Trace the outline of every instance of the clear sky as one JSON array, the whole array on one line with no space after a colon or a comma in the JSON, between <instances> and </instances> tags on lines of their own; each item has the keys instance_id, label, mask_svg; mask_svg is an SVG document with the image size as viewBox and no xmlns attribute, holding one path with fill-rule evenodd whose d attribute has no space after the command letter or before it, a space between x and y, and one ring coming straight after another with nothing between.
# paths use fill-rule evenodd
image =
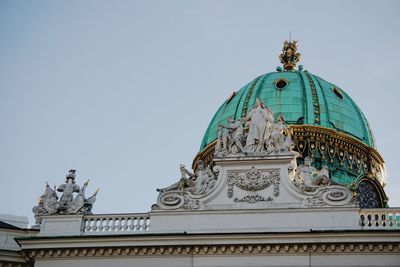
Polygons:
<instances>
[{"instance_id":1,"label":"clear sky","mask_svg":"<svg viewBox=\"0 0 400 267\"><path fill-rule=\"evenodd\" d=\"M385 159L388 172L386 191L392 207L400 207L399 115L400 89L397 70L400 59L400 1L167 1L2 1L0 5L0 161L1 174L0 213L29 216L33 222L31 210L37 199L43 192L46 180L51 185L63 184L65 175L70 168L77 168L77 181L81 186L86 179L91 179L87 195L100 188L94 213L147 212L158 197L155 188L168 186L179 178L179 162L189 166L198 151L203 134L215 111L230 94L261 74L273 71L279 63L278 55L291 30L293 39L298 40L303 64L307 70L343 88L363 110L374 132L379 151Z\"/></svg>"}]
</instances>

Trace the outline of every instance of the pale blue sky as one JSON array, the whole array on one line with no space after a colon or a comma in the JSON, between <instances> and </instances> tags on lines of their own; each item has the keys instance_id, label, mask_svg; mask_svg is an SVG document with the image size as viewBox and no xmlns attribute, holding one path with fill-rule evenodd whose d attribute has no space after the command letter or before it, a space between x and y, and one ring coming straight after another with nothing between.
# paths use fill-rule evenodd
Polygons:
<instances>
[{"instance_id":1,"label":"pale blue sky","mask_svg":"<svg viewBox=\"0 0 400 267\"><path fill-rule=\"evenodd\" d=\"M0 197L0 213L30 216L37 197L43 193L45 181L53 185L62 183L69 168L77 168L77 180L79 184L91 178L88 194L101 187L94 209L94 213L147 212L156 200L156 188L169 185L179 178L178 163L190 166L193 158L198 151L203 134L215 111L230 94L260 74L274 71L279 62L278 55L290 29L293 38L298 40L303 64L310 72L338 85L350 95L365 113L375 134L379 151L387 162L388 182L386 189L391 206L400 206L399 125L398 121L400 89L397 70L400 59L400 2L392 1L141 1L1 1L0 6L0 159L2 190Z\"/></svg>"}]
</instances>

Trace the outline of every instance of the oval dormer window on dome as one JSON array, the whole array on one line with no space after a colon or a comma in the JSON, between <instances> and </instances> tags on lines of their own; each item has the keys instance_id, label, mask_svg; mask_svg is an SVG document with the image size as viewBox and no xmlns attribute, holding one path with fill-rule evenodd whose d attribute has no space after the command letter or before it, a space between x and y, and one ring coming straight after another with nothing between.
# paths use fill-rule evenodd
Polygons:
<instances>
[{"instance_id":1,"label":"oval dormer window on dome","mask_svg":"<svg viewBox=\"0 0 400 267\"><path fill-rule=\"evenodd\" d=\"M285 89L288 85L289 82L285 79L284 78L280 78L276 80L275 79L274 84L276 89L281 90Z\"/></svg>"},{"instance_id":2,"label":"oval dormer window on dome","mask_svg":"<svg viewBox=\"0 0 400 267\"><path fill-rule=\"evenodd\" d=\"M333 89L332 90L335 95L342 100L344 98L339 89L335 86L331 88Z\"/></svg>"}]
</instances>

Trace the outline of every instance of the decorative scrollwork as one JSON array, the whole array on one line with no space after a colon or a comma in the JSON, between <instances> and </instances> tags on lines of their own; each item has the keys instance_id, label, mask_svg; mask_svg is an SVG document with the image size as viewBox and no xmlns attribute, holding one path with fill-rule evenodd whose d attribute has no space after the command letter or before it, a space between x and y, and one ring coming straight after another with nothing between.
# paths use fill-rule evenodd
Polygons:
<instances>
[{"instance_id":1,"label":"decorative scrollwork","mask_svg":"<svg viewBox=\"0 0 400 267\"><path fill-rule=\"evenodd\" d=\"M199 200L194 199L192 198L184 192L178 191L169 191L161 194L160 195L157 202L158 202L158 207L162 209L171 210L181 209L190 210L194 210L199 208L200 206Z\"/></svg>"},{"instance_id":2,"label":"decorative scrollwork","mask_svg":"<svg viewBox=\"0 0 400 267\"><path fill-rule=\"evenodd\" d=\"M174 209L178 209L182 207L184 205L185 201L185 196L178 191L177 192L171 191L167 192L165 192L159 195L157 203L160 208L169 210Z\"/></svg>"},{"instance_id":3,"label":"decorative scrollwork","mask_svg":"<svg viewBox=\"0 0 400 267\"><path fill-rule=\"evenodd\" d=\"M200 207L200 203L199 200L195 200L190 198L191 197L185 197L185 201L182 207L183 209L188 210L195 210L199 208Z\"/></svg>"},{"instance_id":4,"label":"decorative scrollwork","mask_svg":"<svg viewBox=\"0 0 400 267\"><path fill-rule=\"evenodd\" d=\"M304 204L307 206L332 206L353 205L357 204L352 200L352 194L350 190L345 187L338 185L331 185L333 186L322 187L317 189L313 196L304 199Z\"/></svg>"},{"instance_id":5,"label":"decorative scrollwork","mask_svg":"<svg viewBox=\"0 0 400 267\"><path fill-rule=\"evenodd\" d=\"M169 207L177 207L182 206L185 200L183 195L181 194L170 192L169 194L168 192L160 196L160 202Z\"/></svg>"},{"instance_id":6,"label":"decorative scrollwork","mask_svg":"<svg viewBox=\"0 0 400 267\"><path fill-rule=\"evenodd\" d=\"M346 198L346 194L340 191L334 191L326 194L326 198L332 201L340 201L345 199Z\"/></svg>"}]
</instances>

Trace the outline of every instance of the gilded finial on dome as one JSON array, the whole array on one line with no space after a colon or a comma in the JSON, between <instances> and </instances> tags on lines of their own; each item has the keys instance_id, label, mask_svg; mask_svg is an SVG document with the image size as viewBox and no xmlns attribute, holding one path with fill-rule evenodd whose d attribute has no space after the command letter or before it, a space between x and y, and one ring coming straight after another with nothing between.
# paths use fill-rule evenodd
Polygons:
<instances>
[{"instance_id":1,"label":"gilded finial on dome","mask_svg":"<svg viewBox=\"0 0 400 267\"><path fill-rule=\"evenodd\" d=\"M283 65L284 69L287 71L291 71L295 69L296 65L300 60L301 56L301 54L297 52L297 41L285 41L283 47L282 52L279 56L280 61Z\"/></svg>"}]
</instances>

